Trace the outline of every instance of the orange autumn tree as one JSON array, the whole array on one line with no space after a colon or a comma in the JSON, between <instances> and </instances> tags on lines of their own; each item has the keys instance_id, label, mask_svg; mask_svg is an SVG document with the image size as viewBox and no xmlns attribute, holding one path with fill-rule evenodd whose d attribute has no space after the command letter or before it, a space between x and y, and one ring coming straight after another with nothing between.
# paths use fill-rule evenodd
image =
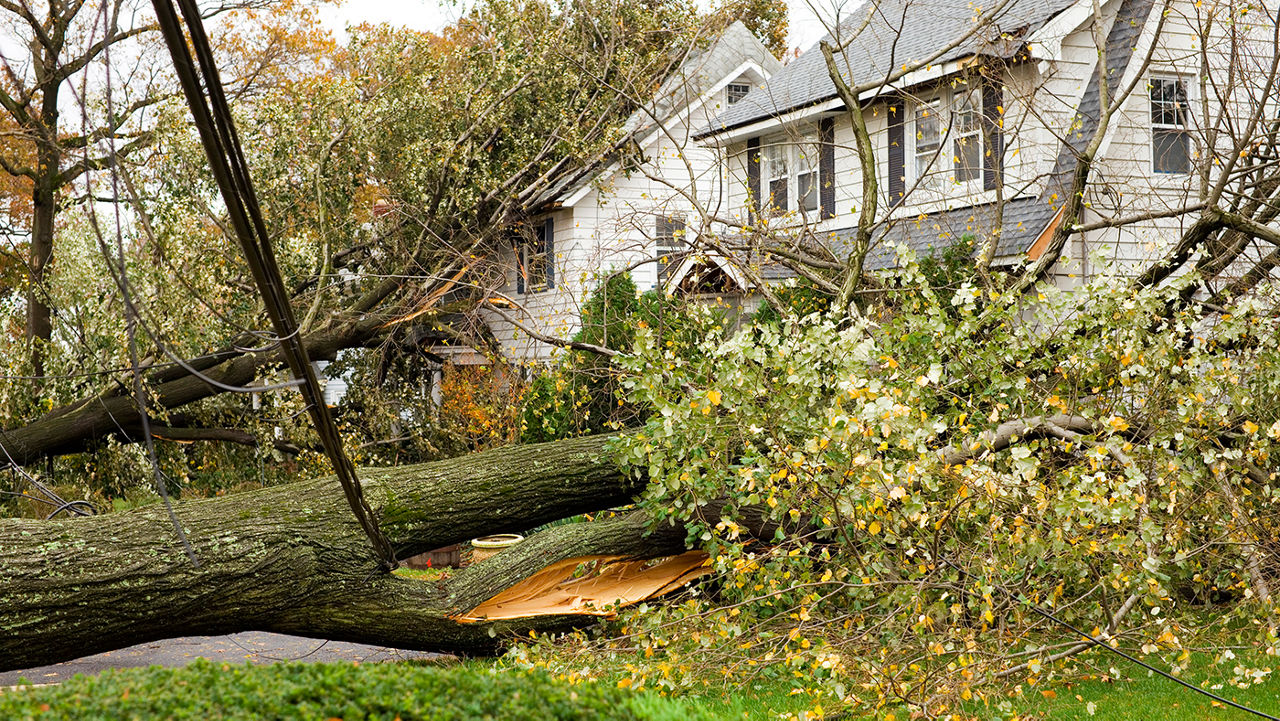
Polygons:
<instances>
[{"instance_id":1,"label":"orange autumn tree","mask_svg":"<svg viewBox=\"0 0 1280 721\"><path fill-rule=\"evenodd\" d=\"M511 368L488 364L475 366L460 366L446 365L440 387L442 400L438 413L438 427L464 446L463 451L477 451L511 444L518 441L520 434L520 417L527 386Z\"/></svg>"}]
</instances>

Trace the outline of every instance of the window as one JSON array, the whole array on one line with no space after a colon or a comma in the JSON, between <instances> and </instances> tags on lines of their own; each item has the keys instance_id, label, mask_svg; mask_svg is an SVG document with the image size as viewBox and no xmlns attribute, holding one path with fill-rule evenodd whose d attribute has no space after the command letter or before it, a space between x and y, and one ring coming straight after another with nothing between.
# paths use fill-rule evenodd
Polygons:
<instances>
[{"instance_id":1,"label":"window","mask_svg":"<svg viewBox=\"0 0 1280 721\"><path fill-rule=\"evenodd\" d=\"M982 133L980 108L981 104L980 97L975 89L961 88L954 96L952 115L952 123L954 175L956 182L966 182L981 179L983 170Z\"/></svg>"},{"instance_id":2,"label":"window","mask_svg":"<svg viewBox=\"0 0 1280 721\"><path fill-rule=\"evenodd\" d=\"M942 103L941 99L935 99L917 106L915 114L915 178L927 178L938 155L942 140L942 125L940 120Z\"/></svg>"},{"instance_id":3,"label":"window","mask_svg":"<svg viewBox=\"0 0 1280 721\"><path fill-rule=\"evenodd\" d=\"M914 116L914 135L915 179L935 182L949 176L958 184L983 179L983 150L981 96L978 89L962 84L934 98L916 105ZM944 153L944 146L951 151Z\"/></svg>"},{"instance_id":4,"label":"window","mask_svg":"<svg viewBox=\"0 0 1280 721\"><path fill-rule=\"evenodd\" d=\"M1156 77L1150 81L1150 107L1152 130L1152 150L1153 172L1167 174L1187 173L1191 171L1191 139L1189 127L1189 108L1186 79L1177 77Z\"/></svg>"},{"instance_id":5,"label":"window","mask_svg":"<svg viewBox=\"0 0 1280 721\"><path fill-rule=\"evenodd\" d=\"M740 101L748 94L751 89L750 85L746 83L729 83L726 88L727 96L727 102L730 106Z\"/></svg>"},{"instance_id":6,"label":"window","mask_svg":"<svg viewBox=\"0 0 1280 721\"><path fill-rule=\"evenodd\" d=\"M774 215L780 215L790 211L799 211L803 213L817 213L820 206L820 160L821 148L816 135L804 135L797 143L788 137L779 137L765 144L762 151L764 190L767 195L769 212Z\"/></svg>"},{"instance_id":7,"label":"window","mask_svg":"<svg viewBox=\"0 0 1280 721\"><path fill-rule=\"evenodd\" d=\"M518 282L518 292L535 292L551 288L554 284L554 260L553 251L554 229L552 220L549 218L533 227L532 233L527 232L522 234L520 248L520 264Z\"/></svg>"},{"instance_id":8,"label":"window","mask_svg":"<svg viewBox=\"0 0 1280 721\"><path fill-rule=\"evenodd\" d=\"M819 146L813 138L808 138L797 147L797 178L796 185L797 209L805 213L816 213L819 208Z\"/></svg>"},{"instance_id":9,"label":"window","mask_svg":"<svg viewBox=\"0 0 1280 721\"><path fill-rule=\"evenodd\" d=\"M683 218L676 216L660 216L656 219L654 235L656 248L656 255L659 260L659 277L665 279L673 267L673 262L670 256L677 255L687 250L687 245L684 239L686 234L686 225Z\"/></svg>"},{"instance_id":10,"label":"window","mask_svg":"<svg viewBox=\"0 0 1280 721\"><path fill-rule=\"evenodd\" d=\"M774 142L764 148L763 157L766 168L763 176L766 182L767 196L766 208L770 214L777 215L785 213L788 208L788 187L790 182L789 167L790 146L782 142Z\"/></svg>"}]
</instances>

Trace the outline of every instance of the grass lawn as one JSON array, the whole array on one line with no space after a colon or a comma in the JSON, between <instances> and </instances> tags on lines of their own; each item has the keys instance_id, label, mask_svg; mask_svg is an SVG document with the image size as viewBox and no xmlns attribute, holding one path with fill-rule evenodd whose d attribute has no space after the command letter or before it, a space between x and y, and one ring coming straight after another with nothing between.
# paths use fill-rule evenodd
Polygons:
<instances>
[{"instance_id":1,"label":"grass lawn","mask_svg":"<svg viewBox=\"0 0 1280 721\"><path fill-rule=\"evenodd\" d=\"M260 667L218 665L204 660L185 670L129 670L76 679L57 687L0 694L0 718L78 719L103 717L248 719L276 713L280 718L391 718L407 710L406 719L427 708L450 709L444 718L592 719L770 721L797 717L813 709L813 697L792 691L801 679L757 679L737 687L715 687L671 696L649 690L638 693L618 688L616 678L571 685L509 668L494 675L496 661L479 659L457 662L356 665L344 664L284 664ZM1078 661L1072 678L1059 679L1042 686L1021 685L1016 695L1002 697L1009 703L967 707L960 718L985 721L989 719L1121 721L1242 721L1259 717L1214 702L1158 676L1096 656ZM1280 678L1269 677L1244 689L1229 684L1236 661L1213 667L1206 659L1194 665L1184 678L1210 688L1221 696L1280 717ZM837 704L823 703L828 718L882 720L886 717L840 716ZM542 703L563 707L564 716L543 715ZM528 693L531 705L510 707L507 701ZM1268 658L1255 656L1249 666L1268 668ZM896 721L912 718L904 709L893 710ZM1111 680L1112 670L1120 671L1121 680Z\"/></svg>"},{"instance_id":2,"label":"grass lawn","mask_svg":"<svg viewBox=\"0 0 1280 721\"><path fill-rule=\"evenodd\" d=\"M1091 718L1100 721L1119 721L1123 719L1143 719L1241 721L1260 717L1219 703L1142 669L1125 669L1126 680L1104 681L1096 678L1073 683L1056 683L1049 688L1057 694L1055 699L1027 705L1025 710L1047 720L1058 720ZM1224 682L1231 675L1230 667L1211 673L1202 668L1193 670L1183 678L1198 685L1210 681L1203 688L1225 698L1274 716L1280 716L1280 678L1268 678L1260 683L1242 689Z\"/></svg>"},{"instance_id":3,"label":"grass lawn","mask_svg":"<svg viewBox=\"0 0 1280 721\"><path fill-rule=\"evenodd\" d=\"M696 716L698 712L712 718L728 721L776 721L809 711L812 707L808 695L792 694L793 683L765 681L758 683L751 683L729 690L715 690L700 694L678 695L671 699L674 708L686 710L689 716Z\"/></svg>"},{"instance_id":4,"label":"grass lawn","mask_svg":"<svg viewBox=\"0 0 1280 721\"><path fill-rule=\"evenodd\" d=\"M1011 698L1011 713L1021 720L1060 721L1236 721L1257 720L1258 716L1221 704L1127 662L1107 657L1102 664L1097 657L1089 658L1095 669L1081 661L1075 679L1054 681L1040 688L1022 684L1021 695ZM791 694L792 681L765 681L726 691L710 691L704 694L678 695L674 700L678 707L699 711L714 718L750 721L775 721L813 708L809 696ZM1214 667L1205 655L1182 677L1223 697L1274 716L1280 716L1280 661L1257 655L1239 653L1250 667L1277 668L1278 673L1244 689L1228 683L1237 660ZM989 710L968 708L966 719L1011 719L1009 712L1003 715L993 707ZM850 721L879 721L885 717L860 716L835 716ZM911 719L910 713L899 710L893 712L897 721ZM823 703L826 712L837 711L836 704ZM1120 672L1120 680L1111 680L1111 667Z\"/></svg>"},{"instance_id":5,"label":"grass lawn","mask_svg":"<svg viewBox=\"0 0 1280 721\"><path fill-rule=\"evenodd\" d=\"M1064 721L1068 720L1127 721L1134 719L1157 721L1242 721L1260 717L1218 703L1126 661L1092 651L1076 660L1073 672L1041 686L1022 685L1001 714L992 700L990 707L969 707L964 710L970 719L1007 719L1012 713L1022 720ZM758 679L737 687L714 686L700 693L682 689L673 698L650 692L639 695L639 705L653 718L699 716L730 721L777 721L810 711L814 705L811 695L792 692L802 681L798 679ZM1182 678L1228 699L1275 716L1280 716L1280 672L1244 689L1230 683L1236 663L1280 671L1280 660L1241 651L1238 660L1214 666L1207 655L1199 656ZM412 570L401 568L394 573L413 580L436 581L448 575L451 569ZM495 666L494 660L471 660L458 663L456 671L484 672ZM837 703L822 703L830 718L869 720L876 717L839 715ZM598 683L612 689L624 675L605 675ZM892 712L898 721L911 718L909 713L901 709ZM440 665L408 661L408 665Z\"/></svg>"},{"instance_id":6,"label":"grass lawn","mask_svg":"<svg viewBox=\"0 0 1280 721\"><path fill-rule=\"evenodd\" d=\"M1089 656L1079 658L1073 671L1041 686L1022 685L1017 696L1009 698L1011 709L1019 718L1047 721L1085 720L1094 721L1128 721L1135 719L1158 721L1241 721L1261 718L1215 701L1122 659L1102 656L1093 650ZM1233 670L1240 661L1253 668L1270 669L1280 667L1280 661L1256 654L1239 652L1240 659L1213 666L1208 655L1196 655L1191 668L1179 677L1225 698L1274 716L1280 716L1280 677L1270 676L1244 689L1232 684ZM995 702L991 700L989 709L970 707L965 710L975 719L1009 718L996 711ZM899 712L897 719L909 718ZM1152 665L1165 668L1156 660Z\"/></svg>"}]
</instances>

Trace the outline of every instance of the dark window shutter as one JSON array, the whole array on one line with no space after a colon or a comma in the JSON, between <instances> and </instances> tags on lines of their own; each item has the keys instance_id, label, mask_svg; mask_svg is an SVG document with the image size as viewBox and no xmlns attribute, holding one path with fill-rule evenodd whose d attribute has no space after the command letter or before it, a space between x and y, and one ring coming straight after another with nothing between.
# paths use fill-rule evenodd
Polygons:
<instances>
[{"instance_id":1,"label":"dark window shutter","mask_svg":"<svg viewBox=\"0 0 1280 721\"><path fill-rule=\"evenodd\" d=\"M521 237L517 237L514 248L515 252L516 268L516 287L518 295L525 293L525 255L528 245L528 241Z\"/></svg>"},{"instance_id":2,"label":"dark window shutter","mask_svg":"<svg viewBox=\"0 0 1280 721\"><path fill-rule=\"evenodd\" d=\"M746 165L748 185L748 209L752 218L758 217L762 202L760 155L760 138L756 137L748 139L747 144Z\"/></svg>"},{"instance_id":3,"label":"dark window shutter","mask_svg":"<svg viewBox=\"0 0 1280 721\"><path fill-rule=\"evenodd\" d=\"M905 194L905 105L902 98L894 99L887 107L888 117L888 180L887 184L890 208L901 202Z\"/></svg>"},{"instance_id":4,"label":"dark window shutter","mask_svg":"<svg viewBox=\"0 0 1280 721\"><path fill-rule=\"evenodd\" d=\"M1003 170L1003 159L1004 147L1001 108L1003 104L1003 86L998 78L988 78L984 80L982 91L982 111L984 122L984 158L983 169L984 189L991 190L996 188Z\"/></svg>"},{"instance_id":5,"label":"dark window shutter","mask_svg":"<svg viewBox=\"0 0 1280 721\"><path fill-rule=\"evenodd\" d=\"M834 118L824 118L820 121L819 130L820 153L819 162L819 195L820 219L827 219L835 217L835 186L834 135Z\"/></svg>"},{"instance_id":6,"label":"dark window shutter","mask_svg":"<svg viewBox=\"0 0 1280 721\"><path fill-rule=\"evenodd\" d=\"M548 216L545 221L543 228L543 246L542 250L545 252L546 282L546 287L549 289L555 287L555 269L556 263L554 241L554 222L552 217Z\"/></svg>"}]
</instances>

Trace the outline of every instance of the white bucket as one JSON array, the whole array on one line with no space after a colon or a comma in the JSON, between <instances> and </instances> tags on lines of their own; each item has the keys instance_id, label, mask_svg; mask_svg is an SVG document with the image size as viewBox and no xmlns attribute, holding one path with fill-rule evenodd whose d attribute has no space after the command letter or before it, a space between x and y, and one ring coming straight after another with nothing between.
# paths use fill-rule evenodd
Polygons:
<instances>
[{"instance_id":1,"label":"white bucket","mask_svg":"<svg viewBox=\"0 0 1280 721\"><path fill-rule=\"evenodd\" d=\"M471 559L472 563L477 563L494 555L523 541L524 537L518 534L496 534L472 540L472 554Z\"/></svg>"}]
</instances>

